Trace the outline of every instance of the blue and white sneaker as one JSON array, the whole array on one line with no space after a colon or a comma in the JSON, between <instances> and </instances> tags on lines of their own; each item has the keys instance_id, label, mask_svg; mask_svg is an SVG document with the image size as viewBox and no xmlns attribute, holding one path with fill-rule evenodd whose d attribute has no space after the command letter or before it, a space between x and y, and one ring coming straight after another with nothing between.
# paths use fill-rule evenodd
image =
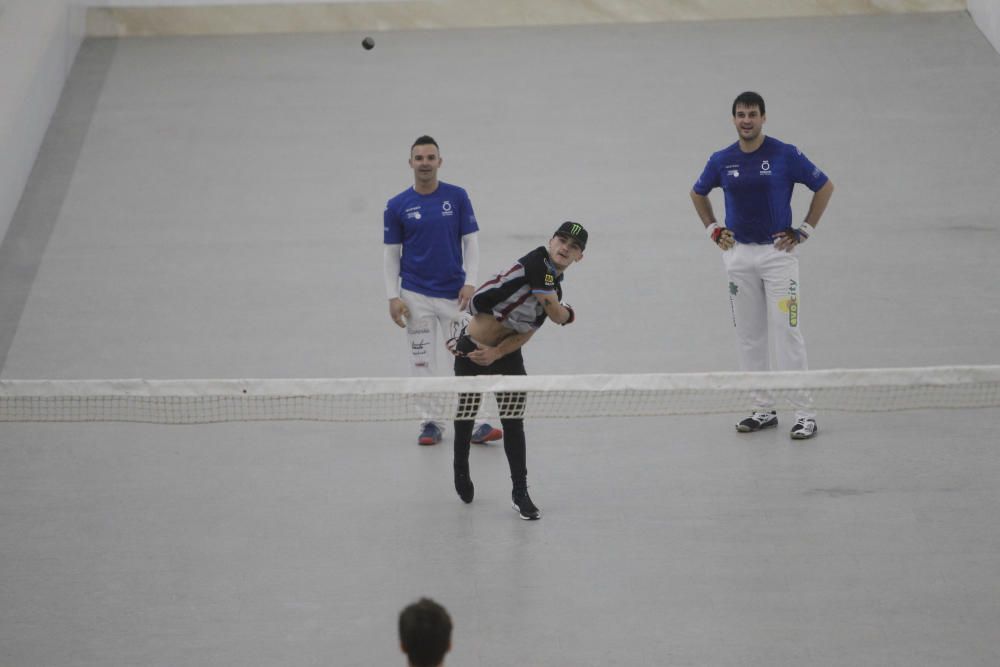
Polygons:
<instances>
[{"instance_id":1,"label":"blue and white sneaker","mask_svg":"<svg viewBox=\"0 0 1000 667\"><path fill-rule=\"evenodd\" d=\"M437 444L441 441L443 433L440 427L433 422L425 422L422 426L422 430L418 438L418 444L424 446Z\"/></svg>"},{"instance_id":2,"label":"blue and white sneaker","mask_svg":"<svg viewBox=\"0 0 1000 667\"><path fill-rule=\"evenodd\" d=\"M483 422L480 426L476 428L471 437L471 443L476 444L485 444L502 439L503 433L501 429L494 428L491 424Z\"/></svg>"}]
</instances>

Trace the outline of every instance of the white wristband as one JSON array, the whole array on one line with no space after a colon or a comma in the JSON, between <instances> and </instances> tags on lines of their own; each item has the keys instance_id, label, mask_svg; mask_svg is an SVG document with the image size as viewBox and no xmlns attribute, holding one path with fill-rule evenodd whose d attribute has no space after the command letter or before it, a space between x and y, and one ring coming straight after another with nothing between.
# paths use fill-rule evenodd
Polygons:
<instances>
[{"instance_id":1,"label":"white wristband","mask_svg":"<svg viewBox=\"0 0 1000 667\"><path fill-rule=\"evenodd\" d=\"M813 234L815 230L814 226L809 223L804 221L798 229L799 233L806 239L810 238Z\"/></svg>"},{"instance_id":2,"label":"white wristband","mask_svg":"<svg viewBox=\"0 0 1000 667\"><path fill-rule=\"evenodd\" d=\"M709 226L706 227L706 232L710 239L715 231L717 229L721 226L716 222L712 222Z\"/></svg>"}]
</instances>

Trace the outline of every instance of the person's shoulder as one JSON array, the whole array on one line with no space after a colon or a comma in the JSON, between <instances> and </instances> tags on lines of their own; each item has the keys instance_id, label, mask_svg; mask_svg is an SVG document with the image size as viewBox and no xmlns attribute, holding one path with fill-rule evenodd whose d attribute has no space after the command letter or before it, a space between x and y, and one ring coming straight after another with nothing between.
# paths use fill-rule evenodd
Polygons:
<instances>
[{"instance_id":1,"label":"person's shoulder","mask_svg":"<svg viewBox=\"0 0 1000 667\"><path fill-rule=\"evenodd\" d=\"M543 261L548 258L548 249L544 246L539 246L527 253L522 259L525 260Z\"/></svg>"},{"instance_id":2,"label":"person's shoulder","mask_svg":"<svg viewBox=\"0 0 1000 667\"><path fill-rule=\"evenodd\" d=\"M399 203L408 199L416 193L415 192L412 186L388 199L386 207L391 208L397 207Z\"/></svg>"},{"instance_id":3,"label":"person's shoulder","mask_svg":"<svg viewBox=\"0 0 1000 667\"><path fill-rule=\"evenodd\" d=\"M738 142L734 142L713 153L710 157L710 162L717 162L725 160L735 152L739 152L739 146Z\"/></svg>"},{"instance_id":4,"label":"person's shoulder","mask_svg":"<svg viewBox=\"0 0 1000 667\"><path fill-rule=\"evenodd\" d=\"M548 258L548 254L547 249L543 246L539 246L521 257L516 262L526 269L533 267L537 268L545 265L545 262Z\"/></svg>"},{"instance_id":5,"label":"person's shoulder","mask_svg":"<svg viewBox=\"0 0 1000 667\"><path fill-rule=\"evenodd\" d=\"M774 139L774 150L784 156L784 158L790 161L797 161L808 160L808 159L800 148L793 144L784 142Z\"/></svg>"},{"instance_id":6,"label":"person's shoulder","mask_svg":"<svg viewBox=\"0 0 1000 667\"><path fill-rule=\"evenodd\" d=\"M793 155L801 152L794 144L787 143L769 135L764 137L764 144L769 151Z\"/></svg>"},{"instance_id":7,"label":"person's shoulder","mask_svg":"<svg viewBox=\"0 0 1000 667\"><path fill-rule=\"evenodd\" d=\"M460 186L439 180L437 193L444 195L446 194L451 196L458 195L468 197L467 191Z\"/></svg>"}]
</instances>

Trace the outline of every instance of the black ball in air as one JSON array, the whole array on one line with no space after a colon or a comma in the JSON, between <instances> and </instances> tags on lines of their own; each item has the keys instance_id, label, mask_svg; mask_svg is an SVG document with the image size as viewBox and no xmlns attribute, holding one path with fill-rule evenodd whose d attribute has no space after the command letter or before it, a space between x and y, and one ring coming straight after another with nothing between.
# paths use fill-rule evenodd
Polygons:
<instances>
[{"instance_id":1,"label":"black ball in air","mask_svg":"<svg viewBox=\"0 0 1000 667\"><path fill-rule=\"evenodd\" d=\"M372 37L368 36L363 39L362 45L365 50L369 50L373 49L375 45L375 41Z\"/></svg>"}]
</instances>

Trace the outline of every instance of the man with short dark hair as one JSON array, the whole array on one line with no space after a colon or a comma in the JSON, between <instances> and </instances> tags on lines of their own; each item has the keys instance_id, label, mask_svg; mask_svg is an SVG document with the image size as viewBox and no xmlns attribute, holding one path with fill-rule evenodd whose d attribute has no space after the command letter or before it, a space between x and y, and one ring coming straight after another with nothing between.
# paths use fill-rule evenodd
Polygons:
<instances>
[{"instance_id":1,"label":"man with short dark hair","mask_svg":"<svg viewBox=\"0 0 1000 667\"><path fill-rule=\"evenodd\" d=\"M500 272L477 289L469 305L471 320L448 344L455 356L455 376L497 375L526 375L521 348L548 318L561 326L575 321L575 313L571 307L561 302L563 273L572 264L582 259L589 233L579 223L565 222L556 231L546 247L540 246L517 261L512 267ZM541 512L530 499L527 488L526 447L523 423L525 396L523 392L498 392L496 396L504 432L504 446L511 474L513 507L524 520L538 520ZM473 426L468 416L476 414L481 398L481 394L461 394L459 404L460 414L454 422L454 477L456 492L465 503L472 503L474 490L469 470L470 438Z\"/></svg>"},{"instance_id":2,"label":"man with short dark hair","mask_svg":"<svg viewBox=\"0 0 1000 667\"><path fill-rule=\"evenodd\" d=\"M384 214L384 274L390 317L398 326L406 328L412 376L431 377L437 373L438 342L450 336L452 323L468 305L476 285L479 257L478 226L469 196L463 188L438 180L438 170L443 162L437 142L431 136L423 135L411 145L409 162L414 174L414 185L388 201ZM430 415L436 411L433 405L420 405L424 418L418 440L420 445L433 445L441 441L444 424L433 420ZM474 432L474 441L478 444L500 439L503 433L485 422Z\"/></svg>"},{"instance_id":3,"label":"man with short dark hair","mask_svg":"<svg viewBox=\"0 0 1000 667\"><path fill-rule=\"evenodd\" d=\"M444 656L450 651L451 645L452 622L448 613L443 606L428 598L423 598L405 607L400 614L398 624L401 649L407 656L409 667L441 667L444 663Z\"/></svg>"},{"instance_id":4,"label":"man with short dark hair","mask_svg":"<svg viewBox=\"0 0 1000 667\"><path fill-rule=\"evenodd\" d=\"M732 114L739 141L713 154L689 195L710 238L722 249L738 343L740 366L743 371L769 371L769 341L774 341L774 370L807 370L806 345L800 328L802 296L799 280L798 247L812 236L833 192L833 182L796 147L764 135L765 102L756 92L743 92L733 101ZM739 432L754 432L778 425L773 399L762 391L755 399L752 415L735 425ZM818 430L810 396L802 391L792 399L796 419L789 435L794 439L810 439ZM791 202L794 184L802 183L814 193L802 224L793 228ZM718 186L724 191L726 219L722 226L716 220L708 193Z\"/></svg>"}]
</instances>

